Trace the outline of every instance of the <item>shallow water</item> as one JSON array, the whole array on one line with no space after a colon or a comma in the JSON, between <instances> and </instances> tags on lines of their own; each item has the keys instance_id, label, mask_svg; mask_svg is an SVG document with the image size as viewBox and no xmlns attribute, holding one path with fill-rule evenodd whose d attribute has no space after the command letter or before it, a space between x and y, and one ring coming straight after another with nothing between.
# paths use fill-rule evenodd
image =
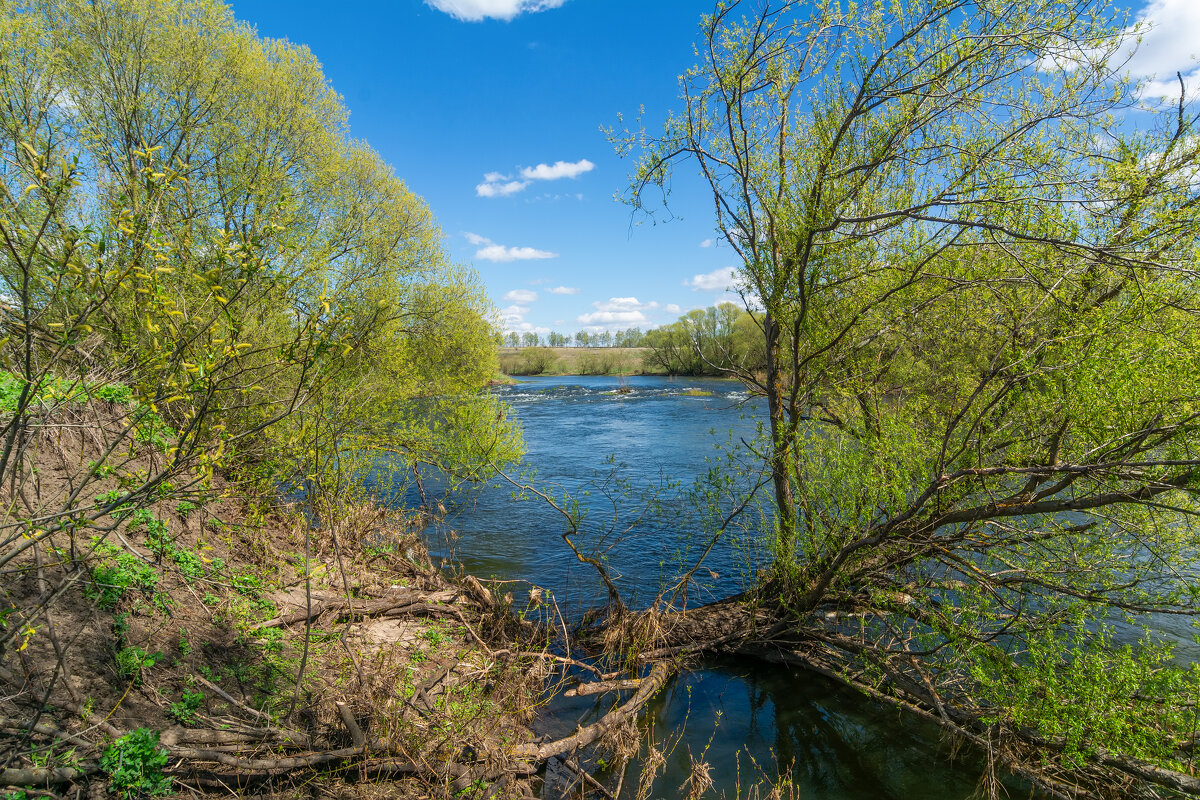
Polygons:
<instances>
[{"instance_id":1,"label":"shallow water","mask_svg":"<svg viewBox=\"0 0 1200 800\"><path fill-rule=\"evenodd\" d=\"M636 377L627 380L628 394L614 394L623 385L608 377L539 378L497 389L498 397L512 405L525 430L527 468L536 469L538 487L552 486L554 496L583 493L588 512L578 540L581 546L602 552L628 604L643 605L702 547L679 489L711 469L720 443L753 436L765 410L739 384L725 381ZM810 673L776 665L723 661L683 674L670 685L646 716L659 741L673 746L665 774L655 783L653 797L676 798L689 771L689 754L700 756L712 766L713 789L707 796L746 796L756 787L790 776L800 797L827 800L962 800L972 796L982 769L972 758L954 758L934 727L907 717ZM455 559L471 574L514 581L511 590L519 603L529 582L548 589L569 619L604 601L604 590L592 567L579 563L561 539L565 518L541 500L515 500L510 486L478 491L451 507L446 526L428 531L433 555ZM741 591L761 557L753 538L735 536L715 547L689 597L694 603ZM558 701L545 725L551 736L575 727L582 715L602 713L608 707L580 699ZM640 516L649 495L660 503L656 513ZM615 479L627 480L631 491L622 493Z\"/></svg>"}]
</instances>

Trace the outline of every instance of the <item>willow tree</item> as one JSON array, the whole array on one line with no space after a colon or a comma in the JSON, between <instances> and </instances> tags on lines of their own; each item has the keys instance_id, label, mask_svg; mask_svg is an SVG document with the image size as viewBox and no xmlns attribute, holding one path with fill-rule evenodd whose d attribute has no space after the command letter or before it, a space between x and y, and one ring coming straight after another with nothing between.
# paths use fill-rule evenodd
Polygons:
<instances>
[{"instance_id":1,"label":"willow tree","mask_svg":"<svg viewBox=\"0 0 1200 800\"><path fill-rule=\"evenodd\" d=\"M385 442L409 459L465 465L468 476L479 477L483 454L500 464L515 451L514 433L489 401L472 395L495 371L491 308L473 273L448 261L431 211L366 145L349 139L344 108L310 52L285 42L261 40L220 4L207 0L29 1L0 3L0 369L0 590L23 624L7 627L0 649L23 629L35 629L52 601L78 584L84 572L77 569L137 506L183 497L217 469L265 470L267 483L336 472L350 454ZM51 589L34 594L22 582L32 555L56 564L62 551L75 560ZM425 398L466 394L452 414L431 414ZM345 488L339 474L320 486Z\"/></svg>"},{"instance_id":2,"label":"willow tree","mask_svg":"<svg viewBox=\"0 0 1200 800\"><path fill-rule=\"evenodd\" d=\"M1200 299L1195 274L1199 139L1183 87L1174 104L1139 103L1139 87L1121 76L1125 20L1102 0L1011 2L965 0L774 2L722 2L702 21L698 64L681 77L681 107L658 137L626 140L640 158L630 201L647 209L680 166L696 167L712 192L718 230L741 259L740 280L766 349L766 376L730 368L768 403L769 430L761 449L773 491L772 570L763 595L813 642L854 664L855 679L903 693L964 730L1036 731L1067 766L1080 753L1131 754L1178 768L1188 757L1175 749L1193 721L1174 691L1196 692L1193 673L1163 669L1165 638L1151 631L1133 651L1116 647L1139 639L1136 626L1200 613L1193 586L1200 407ZM853 610L853 633L838 619Z\"/></svg>"}]
</instances>

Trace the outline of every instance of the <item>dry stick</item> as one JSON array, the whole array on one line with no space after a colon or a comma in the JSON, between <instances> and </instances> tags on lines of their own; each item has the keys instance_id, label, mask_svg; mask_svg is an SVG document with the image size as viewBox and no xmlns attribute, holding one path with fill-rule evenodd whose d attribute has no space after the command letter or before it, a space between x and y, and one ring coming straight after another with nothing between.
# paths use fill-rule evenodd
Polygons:
<instances>
[{"instance_id":1,"label":"dry stick","mask_svg":"<svg viewBox=\"0 0 1200 800\"><path fill-rule=\"evenodd\" d=\"M37 723L30 729L27 721L4 717L0 717L0 728L9 731L19 731L23 733L36 733L44 736L60 738L81 747L92 748L94 744L75 735L63 731L52 725L44 723Z\"/></svg>"},{"instance_id":2,"label":"dry stick","mask_svg":"<svg viewBox=\"0 0 1200 800\"><path fill-rule=\"evenodd\" d=\"M81 765L77 768L7 768L0 772L0 785L7 786L53 785L71 784L98 771L97 765Z\"/></svg>"},{"instance_id":3,"label":"dry stick","mask_svg":"<svg viewBox=\"0 0 1200 800\"><path fill-rule=\"evenodd\" d=\"M655 665L634 696L623 705L611 711L598 721L586 727L581 727L573 734L558 740L543 744L527 744L516 747L510 753L517 759L542 761L594 742L610 728L633 715L645 705L663 685L674 670L674 666L666 662L660 662Z\"/></svg>"},{"instance_id":4,"label":"dry stick","mask_svg":"<svg viewBox=\"0 0 1200 800\"><path fill-rule=\"evenodd\" d=\"M609 800L615 800L614 795L596 779L585 770L573 759L563 759L563 763L578 775L583 781L596 790Z\"/></svg>"},{"instance_id":5,"label":"dry stick","mask_svg":"<svg viewBox=\"0 0 1200 800\"><path fill-rule=\"evenodd\" d=\"M641 679L603 681L581 684L563 693L565 697L587 696L615 691L621 691L639 689L642 683Z\"/></svg>"},{"instance_id":6,"label":"dry stick","mask_svg":"<svg viewBox=\"0 0 1200 800\"><path fill-rule=\"evenodd\" d=\"M340 718L350 734L355 747L361 750L365 749L367 741L365 735L354 716L349 706L344 702L339 701L335 703Z\"/></svg>"},{"instance_id":7,"label":"dry stick","mask_svg":"<svg viewBox=\"0 0 1200 800\"><path fill-rule=\"evenodd\" d=\"M306 609L289 614L281 615L266 621L250 626L250 630L259 630L289 626L300 622L309 623L326 611L327 607L323 601L317 601L314 605L311 600L311 592L306 580ZM306 623L306 639L311 626ZM306 659L302 658L302 665Z\"/></svg>"},{"instance_id":8,"label":"dry stick","mask_svg":"<svg viewBox=\"0 0 1200 800\"><path fill-rule=\"evenodd\" d=\"M196 681L212 691L232 705L249 713L253 716L267 721L269 723L273 721L270 715L254 709L243 702L237 700L216 684L199 675L193 675Z\"/></svg>"},{"instance_id":9,"label":"dry stick","mask_svg":"<svg viewBox=\"0 0 1200 800\"><path fill-rule=\"evenodd\" d=\"M174 757L200 761L210 761L248 771L260 771L271 774L279 774L299 768L322 766L348 759L361 754L361 748L353 747L299 756L285 757L273 759L243 758L224 752L213 750L178 747L171 750Z\"/></svg>"},{"instance_id":10,"label":"dry stick","mask_svg":"<svg viewBox=\"0 0 1200 800\"><path fill-rule=\"evenodd\" d=\"M342 558L340 544L336 531L331 524L329 530L335 554L345 593L345 600L352 616L354 612L352 596L344 563ZM365 680L359 660L354 655L346 641L345 631L338 639L350 660L358 677L359 685L365 685Z\"/></svg>"},{"instance_id":11,"label":"dry stick","mask_svg":"<svg viewBox=\"0 0 1200 800\"><path fill-rule=\"evenodd\" d=\"M297 671L296 681L291 702L284 718L289 720L298 705L300 692L309 654L311 627L311 623L313 616L311 586L311 576L309 567L311 538L311 522L306 520L305 527L305 559L304 563L305 577L305 590L306 606L304 620L305 624L303 652L301 661Z\"/></svg>"},{"instance_id":12,"label":"dry stick","mask_svg":"<svg viewBox=\"0 0 1200 800\"><path fill-rule=\"evenodd\" d=\"M71 697L75 702L80 704L81 700L72 684L72 677L64 651L57 636L50 608L46 607L45 612L46 627L48 635L56 654L57 663L56 668L61 668L63 675L63 683ZM39 593L43 598L48 592L48 584L45 578L41 547L34 547L38 575Z\"/></svg>"}]
</instances>

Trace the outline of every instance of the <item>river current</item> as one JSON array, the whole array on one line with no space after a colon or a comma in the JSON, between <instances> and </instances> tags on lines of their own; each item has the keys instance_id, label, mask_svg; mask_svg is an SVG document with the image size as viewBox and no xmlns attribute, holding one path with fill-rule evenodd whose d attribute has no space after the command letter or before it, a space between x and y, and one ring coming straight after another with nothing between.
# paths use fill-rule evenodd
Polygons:
<instances>
[{"instance_id":1,"label":"river current","mask_svg":"<svg viewBox=\"0 0 1200 800\"><path fill-rule=\"evenodd\" d=\"M559 498L568 493L586 509L577 543L585 553L601 553L627 603L644 606L706 545L685 491L720 462L723 444L752 439L766 412L737 383L699 379L572 377L534 379L496 389L499 399L511 405L522 424L527 448L524 470L537 473L533 484ZM808 672L783 666L722 660L682 674L669 685L645 717L657 740L670 748L665 772L655 783L651 797L682 798L692 755L710 764L714 785L706 797L764 796L781 777L793 781L794 797L840 800L962 800L973 795L982 771L974 757L957 755L934 728ZM432 555L454 560L471 574L511 581L514 598L519 604L530 583L549 591L569 620L604 601L604 589L591 566L579 563L562 539L566 519L542 499L517 499L511 486L494 486L468 494L452 506L445 525L429 531ZM733 533L713 549L688 596L693 604L737 593L751 580L762 550L753 534ZM608 708L605 704L583 699L559 702L547 717L546 732L553 736ZM753 509L744 518L754 523Z\"/></svg>"}]
</instances>

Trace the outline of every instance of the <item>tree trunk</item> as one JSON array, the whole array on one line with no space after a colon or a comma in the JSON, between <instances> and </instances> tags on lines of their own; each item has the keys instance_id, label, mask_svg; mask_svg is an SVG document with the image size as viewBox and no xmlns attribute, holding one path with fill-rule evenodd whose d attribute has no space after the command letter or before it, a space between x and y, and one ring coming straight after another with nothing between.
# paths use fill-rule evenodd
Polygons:
<instances>
[{"instance_id":1,"label":"tree trunk","mask_svg":"<svg viewBox=\"0 0 1200 800\"><path fill-rule=\"evenodd\" d=\"M782 351L779 325L773 314L768 311L765 321L767 360L767 394L771 439L771 469L777 509L775 551L775 566L789 572L795 561L796 521L795 506L790 477L790 462L793 444L793 437L785 419L783 374L780 368Z\"/></svg>"}]
</instances>

